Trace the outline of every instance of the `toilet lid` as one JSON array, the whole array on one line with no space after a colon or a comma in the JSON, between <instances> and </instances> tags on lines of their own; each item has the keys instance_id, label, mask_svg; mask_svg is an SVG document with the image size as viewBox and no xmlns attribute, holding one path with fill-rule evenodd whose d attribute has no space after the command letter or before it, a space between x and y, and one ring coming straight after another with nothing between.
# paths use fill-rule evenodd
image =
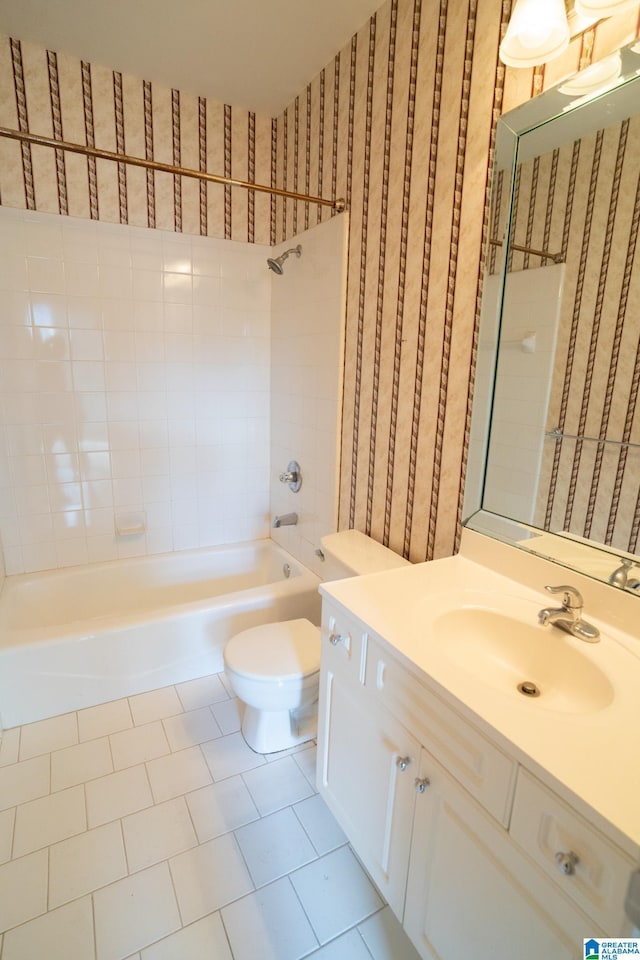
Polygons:
<instances>
[{"instance_id":1,"label":"toilet lid","mask_svg":"<svg viewBox=\"0 0 640 960\"><path fill-rule=\"evenodd\" d=\"M257 679L285 680L316 673L320 667L320 629L305 618L261 625L236 634L227 644L224 651L225 662L232 670Z\"/></svg>"}]
</instances>

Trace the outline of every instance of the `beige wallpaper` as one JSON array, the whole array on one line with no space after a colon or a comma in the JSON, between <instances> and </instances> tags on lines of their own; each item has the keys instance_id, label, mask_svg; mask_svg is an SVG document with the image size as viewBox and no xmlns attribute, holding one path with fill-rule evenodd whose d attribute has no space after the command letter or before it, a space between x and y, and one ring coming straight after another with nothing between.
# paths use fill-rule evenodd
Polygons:
<instances>
[{"instance_id":1,"label":"beige wallpaper","mask_svg":"<svg viewBox=\"0 0 640 960\"><path fill-rule=\"evenodd\" d=\"M502 110L527 99L568 72L618 47L638 25L631 15L608 21L574 41L565 57L539 70L504 71L497 58L498 44L509 17L511 0L389 0L277 119L271 120L6 38L0 39L0 120L2 124L128 152L319 195L345 196L351 214L340 512L340 527L356 526L416 561L453 553L459 534L482 273L481 254L487 234L488 182L494 122ZM325 208L186 181L138 170L0 141L0 200L5 204L239 240L277 243L332 214Z\"/></svg>"},{"instance_id":2,"label":"beige wallpaper","mask_svg":"<svg viewBox=\"0 0 640 960\"><path fill-rule=\"evenodd\" d=\"M271 182L271 119L266 117L120 73L5 36L0 36L0 125L190 168L266 184ZM270 243L269 196L161 173L0 139L0 198L3 205L241 241Z\"/></svg>"},{"instance_id":3,"label":"beige wallpaper","mask_svg":"<svg viewBox=\"0 0 640 960\"><path fill-rule=\"evenodd\" d=\"M558 342L547 429L559 429L566 438L546 441L535 523L547 529L567 531L637 553L640 521L640 408L637 403L640 380L640 315L636 307L640 296L640 260L637 255L640 218L640 117L633 117L519 167L514 242L560 254L566 266ZM545 264L541 258L515 253L511 265L513 271Z\"/></svg>"},{"instance_id":4,"label":"beige wallpaper","mask_svg":"<svg viewBox=\"0 0 640 960\"><path fill-rule=\"evenodd\" d=\"M330 186L346 199L351 213L340 525L358 527L416 561L453 553L459 532L476 342L476 325L481 294L481 255L487 231L488 185L494 118L579 67L621 45L637 31L637 14L607 21L573 41L563 60L535 70L504 71L496 54L510 11L510 3L480 3L475 0L389 0L278 119L278 185L304 184L314 190ZM294 233L294 222L331 214L278 200L271 226L277 238Z\"/></svg>"}]
</instances>

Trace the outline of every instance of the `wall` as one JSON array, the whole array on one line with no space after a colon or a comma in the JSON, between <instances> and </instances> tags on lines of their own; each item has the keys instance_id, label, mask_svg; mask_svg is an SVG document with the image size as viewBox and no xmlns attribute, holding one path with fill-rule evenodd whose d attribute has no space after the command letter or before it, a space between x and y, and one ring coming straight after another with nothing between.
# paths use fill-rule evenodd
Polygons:
<instances>
[{"instance_id":1,"label":"wall","mask_svg":"<svg viewBox=\"0 0 640 960\"><path fill-rule=\"evenodd\" d=\"M545 433L555 354L565 268L561 265L550 265L535 269L510 273L505 286L503 316L500 333L500 359L497 370L483 505L486 510L533 524L538 492L541 463L545 446ZM475 404L480 386L480 378L476 378ZM485 282L485 298L490 286ZM480 352L485 335L483 328Z\"/></svg>"},{"instance_id":2,"label":"wall","mask_svg":"<svg viewBox=\"0 0 640 960\"><path fill-rule=\"evenodd\" d=\"M269 283L265 247L15 210L0 207L0 398L6 443L0 462L0 528L8 573L13 573L268 536L269 486ZM146 514L146 534L116 536L114 517L132 512Z\"/></svg>"},{"instance_id":3,"label":"wall","mask_svg":"<svg viewBox=\"0 0 640 960\"><path fill-rule=\"evenodd\" d=\"M453 552L459 534L482 279L481 254L487 231L488 174L494 118L575 70L619 47L638 27L636 11L606 21L574 41L566 55L541 69L505 71L497 59L498 44L509 18L511 2L481 3L477 0L389 0L277 119L273 121L4 37L0 59L0 121L4 124L115 149L185 164L327 196L345 196L351 216L339 526L356 526L417 561ZM0 141L0 195L3 204L214 236L277 244L331 215L326 209L212 186L202 191L197 184L70 156L57 158L50 150Z\"/></svg>"},{"instance_id":4,"label":"wall","mask_svg":"<svg viewBox=\"0 0 640 960\"><path fill-rule=\"evenodd\" d=\"M277 119L277 184L346 198L351 217L348 285L340 527L355 526L416 561L449 554L455 550L460 522L482 283L481 253L487 233L488 175L494 118L581 66L607 54L638 33L638 10L608 20L573 41L565 56L542 68L505 71L497 60L498 45L510 13L510 3L481 3L471 0L389 0ZM303 224L325 218L330 214L299 202L277 201L275 239L293 236Z\"/></svg>"},{"instance_id":5,"label":"wall","mask_svg":"<svg viewBox=\"0 0 640 960\"><path fill-rule=\"evenodd\" d=\"M270 118L115 71L0 34L0 125L82 144L131 155L261 183L271 182L271 122ZM1 200L7 206L219 238L262 243L269 243L270 197L264 195L93 159L0 139Z\"/></svg>"},{"instance_id":6,"label":"wall","mask_svg":"<svg viewBox=\"0 0 640 960\"><path fill-rule=\"evenodd\" d=\"M302 257L289 256L283 276L272 275L271 404L271 515L298 512L298 525L272 529L271 536L307 566L322 576L323 566L315 554L322 535L337 530L338 467L344 332L344 308L348 214L343 214L314 227L275 249L276 255L299 242L302 247ZM302 488L295 493L277 479L293 458L300 463L303 479Z\"/></svg>"}]
</instances>

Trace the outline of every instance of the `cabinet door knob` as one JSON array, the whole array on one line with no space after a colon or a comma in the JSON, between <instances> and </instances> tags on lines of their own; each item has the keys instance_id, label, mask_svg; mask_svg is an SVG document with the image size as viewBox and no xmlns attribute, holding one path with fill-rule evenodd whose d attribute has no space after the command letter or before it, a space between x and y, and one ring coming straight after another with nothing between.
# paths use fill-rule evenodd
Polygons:
<instances>
[{"instance_id":1,"label":"cabinet door knob","mask_svg":"<svg viewBox=\"0 0 640 960\"><path fill-rule=\"evenodd\" d=\"M396 760L396 765L400 771L405 771L411 762L411 758L407 756L408 757L398 757Z\"/></svg>"},{"instance_id":2,"label":"cabinet door knob","mask_svg":"<svg viewBox=\"0 0 640 960\"><path fill-rule=\"evenodd\" d=\"M417 793L423 794L426 790L426 789L430 784L430 779L427 777L423 778L416 778L414 782Z\"/></svg>"},{"instance_id":3,"label":"cabinet door knob","mask_svg":"<svg viewBox=\"0 0 640 960\"><path fill-rule=\"evenodd\" d=\"M329 640L332 645L336 646L340 643L345 643L347 638L344 636L334 632L331 632L329 636Z\"/></svg>"},{"instance_id":4,"label":"cabinet door knob","mask_svg":"<svg viewBox=\"0 0 640 960\"><path fill-rule=\"evenodd\" d=\"M558 851L555 855L555 861L560 871L566 875L573 875L575 872L575 868L579 860L578 856L572 851L566 852Z\"/></svg>"}]
</instances>

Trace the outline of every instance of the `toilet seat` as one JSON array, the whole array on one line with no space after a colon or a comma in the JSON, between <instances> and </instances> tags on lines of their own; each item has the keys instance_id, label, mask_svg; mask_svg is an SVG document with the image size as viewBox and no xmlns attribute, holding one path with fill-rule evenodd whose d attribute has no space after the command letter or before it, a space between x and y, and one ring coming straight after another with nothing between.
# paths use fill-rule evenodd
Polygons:
<instances>
[{"instance_id":1,"label":"toilet seat","mask_svg":"<svg viewBox=\"0 0 640 960\"><path fill-rule=\"evenodd\" d=\"M225 663L231 670L257 681L282 682L312 675L319 671L321 650L319 629L305 618L266 624L251 628L236 634L227 644L224 651Z\"/></svg>"}]
</instances>

